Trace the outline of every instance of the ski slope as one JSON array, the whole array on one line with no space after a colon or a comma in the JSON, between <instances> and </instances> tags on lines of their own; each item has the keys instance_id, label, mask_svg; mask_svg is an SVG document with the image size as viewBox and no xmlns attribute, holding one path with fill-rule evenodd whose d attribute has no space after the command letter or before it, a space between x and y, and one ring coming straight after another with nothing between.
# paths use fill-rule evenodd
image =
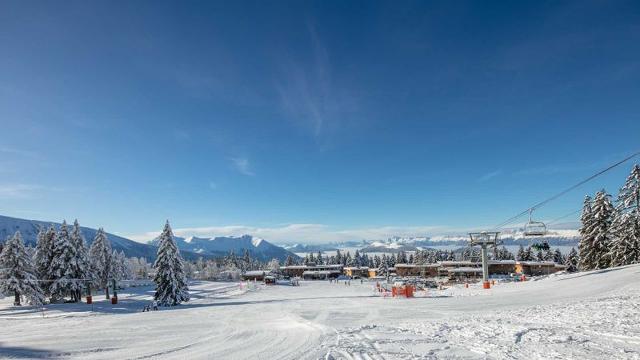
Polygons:
<instances>
[{"instance_id":1,"label":"ski slope","mask_svg":"<svg viewBox=\"0 0 640 360\"><path fill-rule=\"evenodd\" d=\"M475 286L466 289L462 286L422 293L415 299L384 298L374 294L371 283L352 281L350 286L324 282L301 282L299 287L279 286L249 288L232 283L196 282L191 285L192 301L178 307L152 312L139 312L152 293L150 287L132 288L120 294L120 304L113 306L100 299L94 306L83 304L49 305L44 312L30 307L12 308L10 298L0 299L0 358L150 359L155 358L181 359L441 359L519 358L524 359L640 359L640 265L568 275L556 275L524 283L499 284L488 291Z\"/></svg>"}]
</instances>

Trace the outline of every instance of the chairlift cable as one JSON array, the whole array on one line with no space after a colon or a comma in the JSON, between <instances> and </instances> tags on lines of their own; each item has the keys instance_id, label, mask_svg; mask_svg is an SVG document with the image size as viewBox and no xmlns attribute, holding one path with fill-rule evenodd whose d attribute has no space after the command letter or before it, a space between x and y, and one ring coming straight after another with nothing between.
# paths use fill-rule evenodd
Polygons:
<instances>
[{"instance_id":1,"label":"chairlift cable","mask_svg":"<svg viewBox=\"0 0 640 360\"><path fill-rule=\"evenodd\" d=\"M581 186L599 176L607 172L620 165L637 156L640 155L640 151L638 151L617 162L589 177L551 197L530 207L516 215L497 225L493 228L496 230L503 228L507 225L512 223L516 220L545 205L552 201Z\"/></svg>"},{"instance_id":2,"label":"chairlift cable","mask_svg":"<svg viewBox=\"0 0 640 360\"><path fill-rule=\"evenodd\" d=\"M583 210L581 209L577 209L579 210L575 210L569 213L554 219L551 221L546 224L548 225L554 224L558 221L566 218L570 216L581 212Z\"/></svg>"}]
</instances>

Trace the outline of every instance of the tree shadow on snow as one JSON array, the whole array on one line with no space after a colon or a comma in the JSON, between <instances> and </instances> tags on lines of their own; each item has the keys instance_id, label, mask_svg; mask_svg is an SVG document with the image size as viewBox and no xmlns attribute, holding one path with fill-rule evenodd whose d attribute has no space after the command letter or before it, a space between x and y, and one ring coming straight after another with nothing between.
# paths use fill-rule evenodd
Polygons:
<instances>
[{"instance_id":1,"label":"tree shadow on snow","mask_svg":"<svg viewBox=\"0 0 640 360\"><path fill-rule=\"evenodd\" d=\"M230 301L206 303L202 304L198 303L192 303L188 302L172 308L177 309L200 308L207 307L230 306L261 304L279 303L313 300L347 299L354 298L367 298L378 297L374 295L355 295L353 296L325 297L315 297L293 298L268 299L262 300L246 300ZM170 307L163 307L160 309L173 309Z\"/></svg>"},{"instance_id":2,"label":"tree shadow on snow","mask_svg":"<svg viewBox=\"0 0 640 360\"><path fill-rule=\"evenodd\" d=\"M61 355L60 353L49 350L32 348L28 347L19 347L7 346L0 342L0 358L30 359L41 359L53 357Z\"/></svg>"}]
</instances>

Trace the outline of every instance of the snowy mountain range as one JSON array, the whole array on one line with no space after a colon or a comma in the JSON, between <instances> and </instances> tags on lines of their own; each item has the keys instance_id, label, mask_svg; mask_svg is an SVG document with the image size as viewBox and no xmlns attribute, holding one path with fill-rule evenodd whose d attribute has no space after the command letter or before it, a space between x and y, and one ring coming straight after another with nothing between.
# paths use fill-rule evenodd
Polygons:
<instances>
[{"instance_id":1,"label":"snowy mountain range","mask_svg":"<svg viewBox=\"0 0 640 360\"><path fill-rule=\"evenodd\" d=\"M292 256L295 260L297 256L291 252L283 248L270 243L266 240L248 235L244 235L239 237L218 237L210 238L192 237L186 238L178 237L174 237L180 250L208 256L217 257L228 255L232 251L238 256L242 256L244 251L247 250L251 256L263 261L267 261L275 258L281 261L286 260L287 256ZM150 244L156 244L158 239L150 240Z\"/></svg>"},{"instance_id":2,"label":"snowy mountain range","mask_svg":"<svg viewBox=\"0 0 640 360\"><path fill-rule=\"evenodd\" d=\"M8 237L13 235L18 230L20 231L24 242L28 245L35 246L37 239L37 235L41 227L47 228L52 224L57 230L61 224L52 222L14 218L0 215L0 241L4 242ZM123 251L127 257L144 257L150 260L155 259L157 247L146 244L139 243L129 239L112 234L107 233L108 238L114 250ZM88 245L92 242L98 230L81 226L82 233ZM183 257L188 258L192 257L196 254L183 254ZM70 227L74 224L68 224Z\"/></svg>"},{"instance_id":3,"label":"snowy mountain range","mask_svg":"<svg viewBox=\"0 0 640 360\"><path fill-rule=\"evenodd\" d=\"M320 251L322 252L327 251L334 251L339 249L350 248L355 248L365 246L367 246L369 242L365 241L347 241L345 242L335 242L316 244L286 244L278 245L289 251L296 253L314 253Z\"/></svg>"},{"instance_id":4,"label":"snowy mountain range","mask_svg":"<svg viewBox=\"0 0 640 360\"><path fill-rule=\"evenodd\" d=\"M413 237L409 238L397 237L393 237L386 240L369 241L367 246L363 247L361 251L370 252L390 252L423 250L435 246L468 246L469 238L468 234L462 235L447 235L428 237ZM500 236L503 245L520 245L527 246L531 241L539 242L544 241L548 243L552 246L577 246L579 239L579 235L577 230L549 230L547 236L532 238L526 238L521 229L509 229L503 231Z\"/></svg>"},{"instance_id":5,"label":"snowy mountain range","mask_svg":"<svg viewBox=\"0 0 640 360\"><path fill-rule=\"evenodd\" d=\"M385 252L414 251L419 249L423 250L445 246L453 246L464 247L468 245L469 239L469 234L450 234L446 235L415 237L402 237L396 236L382 240L364 240L326 243L320 244L290 244L280 245L285 249L299 254L304 253L312 253L356 248L366 253ZM518 245L528 246L533 242L547 241L551 246L577 246L579 239L579 235L577 230L569 229L557 229L549 230L547 236L536 238L525 238L521 229L515 228L513 229L506 229L502 231L500 238L505 246Z\"/></svg>"}]
</instances>

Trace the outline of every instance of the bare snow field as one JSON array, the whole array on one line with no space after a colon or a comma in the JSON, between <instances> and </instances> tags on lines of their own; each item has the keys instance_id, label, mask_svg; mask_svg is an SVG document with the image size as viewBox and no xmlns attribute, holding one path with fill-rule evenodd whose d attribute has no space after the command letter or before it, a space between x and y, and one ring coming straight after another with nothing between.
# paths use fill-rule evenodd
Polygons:
<instances>
[{"instance_id":1,"label":"bare snow field","mask_svg":"<svg viewBox=\"0 0 640 360\"><path fill-rule=\"evenodd\" d=\"M112 305L98 296L94 305L80 304L47 305L45 311L28 306L13 308L9 297L0 300L0 357L24 359L52 358L103 359L465 359L640 359L640 265L567 275L556 275L530 282L498 284L489 291L472 285L468 290L462 286L422 293L412 299L379 297L374 293L372 283L352 281L350 286L319 281L301 282L299 287L279 286L260 286L251 290L233 283L191 282L192 300L186 304L153 312L139 312L152 296L152 287L126 289L120 295L120 304Z\"/></svg>"}]
</instances>

